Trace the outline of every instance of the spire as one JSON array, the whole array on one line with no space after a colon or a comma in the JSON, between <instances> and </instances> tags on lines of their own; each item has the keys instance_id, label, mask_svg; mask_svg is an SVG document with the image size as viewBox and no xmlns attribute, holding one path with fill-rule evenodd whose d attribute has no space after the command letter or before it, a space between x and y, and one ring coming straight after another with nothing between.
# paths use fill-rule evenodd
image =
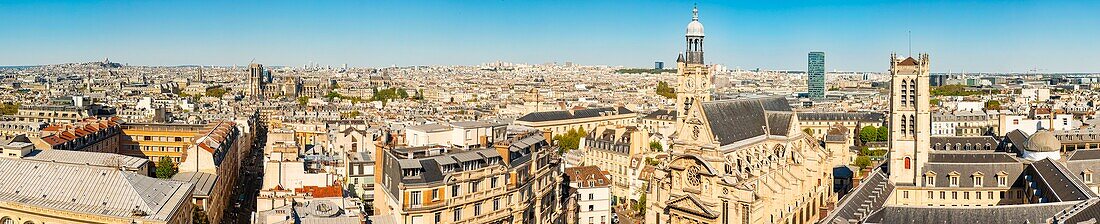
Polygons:
<instances>
[{"instance_id":1,"label":"spire","mask_svg":"<svg viewBox=\"0 0 1100 224\"><path fill-rule=\"evenodd\" d=\"M693 6L693 17L692 21L698 21L698 11L697 4Z\"/></svg>"}]
</instances>

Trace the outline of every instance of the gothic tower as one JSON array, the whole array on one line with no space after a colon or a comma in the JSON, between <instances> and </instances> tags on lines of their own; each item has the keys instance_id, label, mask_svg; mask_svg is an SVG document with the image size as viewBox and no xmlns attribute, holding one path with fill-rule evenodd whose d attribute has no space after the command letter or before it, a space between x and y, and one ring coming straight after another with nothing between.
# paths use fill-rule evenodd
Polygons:
<instances>
[{"instance_id":1,"label":"gothic tower","mask_svg":"<svg viewBox=\"0 0 1100 224\"><path fill-rule=\"evenodd\" d=\"M249 90L249 94L252 98L257 99L263 98L263 83L264 85L263 76L264 70L262 64L252 63L249 68L250 73L249 79L250 85Z\"/></svg>"},{"instance_id":2,"label":"gothic tower","mask_svg":"<svg viewBox=\"0 0 1100 224\"><path fill-rule=\"evenodd\" d=\"M889 170L890 182L897 185L923 186L922 178L923 174L922 167L927 161L930 144L930 109L929 60L927 54L921 54L919 60L909 57L902 59L892 53L890 70L891 78L890 115Z\"/></svg>"},{"instance_id":3,"label":"gothic tower","mask_svg":"<svg viewBox=\"0 0 1100 224\"><path fill-rule=\"evenodd\" d=\"M686 29L686 54L680 54L677 60L678 85L676 89L677 102L676 100L677 122L676 130L679 130L686 113L693 103L709 101L711 97L712 86L709 68L704 64L703 55L703 40L704 36L703 25L699 22L698 11L697 7L693 9L693 17Z\"/></svg>"}]
</instances>

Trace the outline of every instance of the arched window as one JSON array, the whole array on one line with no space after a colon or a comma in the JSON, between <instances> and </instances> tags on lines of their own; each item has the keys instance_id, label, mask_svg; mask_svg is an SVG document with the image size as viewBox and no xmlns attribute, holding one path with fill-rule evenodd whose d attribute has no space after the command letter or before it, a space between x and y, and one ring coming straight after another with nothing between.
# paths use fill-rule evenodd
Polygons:
<instances>
[{"instance_id":1,"label":"arched window","mask_svg":"<svg viewBox=\"0 0 1100 224\"><path fill-rule=\"evenodd\" d=\"M906 169L910 169L911 167L911 159L909 157L905 157L904 160L904 168Z\"/></svg>"}]
</instances>

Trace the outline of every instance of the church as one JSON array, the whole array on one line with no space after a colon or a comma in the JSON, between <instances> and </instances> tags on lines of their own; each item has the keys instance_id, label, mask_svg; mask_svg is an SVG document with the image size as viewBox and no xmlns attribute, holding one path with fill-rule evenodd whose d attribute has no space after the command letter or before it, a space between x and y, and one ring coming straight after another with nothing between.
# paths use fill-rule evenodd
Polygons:
<instances>
[{"instance_id":1,"label":"church","mask_svg":"<svg viewBox=\"0 0 1100 224\"><path fill-rule=\"evenodd\" d=\"M839 201L836 208L823 217L820 223L842 224L869 223L1097 223L1100 212L1100 199L1097 195L1100 183L1093 180L1093 172L1100 170L1100 150L1093 148L1061 150L1061 139L1048 130L1038 130L1028 134L1017 130L993 141L995 147L932 147L931 132L929 71L930 63L928 53L914 57L890 56L890 125L889 150L885 163L867 173L852 191Z\"/></svg>"},{"instance_id":2,"label":"church","mask_svg":"<svg viewBox=\"0 0 1100 224\"><path fill-rule=\"evenodd\" d=\"M832 152L823 147L813 138L800 130L798 119L786 99L779 97L719 100L713 100L712 67L704 64L703 49L704 30L696 8L686 30L686 50L677 60L678 76L675 132L672 136L670 156L657 167L648 187L645 223L719 223L811 223L823 216L821 208L835 199L832 189L833 184L832 167L844 164L847 150Z\"/></svg>"}]
</instances>

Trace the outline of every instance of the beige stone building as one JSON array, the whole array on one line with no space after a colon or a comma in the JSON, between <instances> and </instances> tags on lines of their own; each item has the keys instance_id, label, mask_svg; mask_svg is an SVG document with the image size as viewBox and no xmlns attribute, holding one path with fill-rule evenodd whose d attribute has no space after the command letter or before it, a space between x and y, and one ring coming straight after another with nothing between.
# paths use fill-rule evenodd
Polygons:
<instances>
[{"instance_id":1,"label":"beige stone building","mask_svg":"<svg viewBox=\"0 0 1100 224\"><path fill-rule=\"evenodd\" d=\"M678 60L681 85L677 88L678 108L682 110L677 122L677 131L673 134L669 159L658 166L654 172L647 197L645 223L809 223L821 217L820 209L835 197L832 193L832 169L839 161L816 141L802 132L797 117L786 100L778 97L709 101L710 75L702 61L702 47L703 29L696 13L687 30L688 49L685 57Z\"/></svg>"},{"instance_id":2,"label":"beige stone building","mask_svg":"<svg viewBox=\"0 0 1100 224\"><path fill-rule=\"evenodd\" d=\"M1078 149L1068 153L1062 152L1062 144L1049 130L1040 130L1029 136L1021 133L1010 134L995 147L939 147L932 144L929 108L929 59L927 54L922 54L917 58L891 56L890 150L885 164L866 174L853 190L845 196L821 222L838 224L857 223L1095 223L1100 214L1092 170L1100 166L1100 149Z\"/></svg>"},{"instance_id":3,"label":"beige stone building","mask_svg":"<svg viewBox=\"0 0 1100 224\"><path fill-rule=\"evenodd\" d=\"M563 210L560 203L561 175L555 156L556 149L551 147L540 132L528 132L498 143L493 148L465 149L444 146L422 147L380 147L377 153L375 206L376 214L385 214L375 222L416 224L431 223L501 223L530 224L557 223Z\"/></svg>"},{"instance_id":4,"label":"beige stone building","mask_svg":"<svg viewBox=\"0 0 1100 224\"><path fill-rule=\"evenodd\" d=\"M637 114L631 110L621 107L607 107L603 108L573 109L571 110L536 112L527 114L515 120L513 124L537 129L549 133L553 136L564 134L571 130L591 130L600 125L618 125L633 124L637 118Z\"/></svg>"},{"instance_id":5,"label":"beige stone building","mask_svg":"<svg viewBox=\"0 0 1100 224\"><path fill-rule=\"evenodd\" d=\"M580 148L584 150L583 164L590 166L595 166L609 173L613 198L622 204L626 200L638 200L642 192L633 191L642 186L632 186L637 185L638 171L636 164L632 164L633 160L644 157L649 150L649 134L635 126L617 125L603 125L591 130L583 140Z\"/></svg>"}]
</instances>

